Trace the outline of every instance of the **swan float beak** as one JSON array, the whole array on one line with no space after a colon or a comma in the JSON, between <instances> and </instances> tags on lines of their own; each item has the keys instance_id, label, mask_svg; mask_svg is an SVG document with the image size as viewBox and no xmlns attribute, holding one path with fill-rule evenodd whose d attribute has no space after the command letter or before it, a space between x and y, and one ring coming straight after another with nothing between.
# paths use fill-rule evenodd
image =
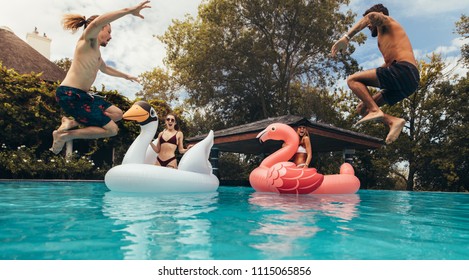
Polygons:
<instances>
[{"instance_id":1,"label":"swan float beak","mask_svg":"<svg viewBox=\"0 0 469 280\"><path fill-rule=\"evenodd\" d=\"M136 121L141 124L145 124L151 120L157 120L158 118L156 113L152 107L146 102L142 101L138 101L140 102L135 103L129 110L124 113L123 118L123 119L128 120Z\"/></svg>"},{"instance_id":2,"label":"swan float beak","mask_svg":"<svg viewBox=\"0 0 469 280\"><path fill-rule=\"evenodd\" d=\"M134 104L129 110L124 113L123 118L123 119L127 120L131 120L139 122L142 122L149 118L149 112L147 111L137 104Z\"/></svg>"}]
</instances>

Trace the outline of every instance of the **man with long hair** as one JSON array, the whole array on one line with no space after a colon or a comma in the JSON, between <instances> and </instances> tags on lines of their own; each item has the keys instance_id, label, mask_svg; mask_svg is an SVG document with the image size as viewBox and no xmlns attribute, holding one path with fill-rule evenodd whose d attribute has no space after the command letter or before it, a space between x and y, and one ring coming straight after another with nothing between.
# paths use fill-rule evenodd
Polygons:
<instances>
[{"instance_id":1,"label":"man with long hair","mask_svg":"<svg viewBox=\"0 0 469 280\"><path fill-rule=\"evenodd\" d=\"M88 92L96 78L98 70L108 75L123 78L132 81L139 81L136 77L121 72L107 65L101 57L100 47L106 47L111 39L111 27L110 23L126 15L132 15L137 17L144 18L140 13L142 9L149 8L149 1L145 1L136 6L126 8L98 16L94 15L88 18L80 15L72 14L65 15L63 19L63 28L74 32L83 26L84 30L77 43L71 66L65 78L56 91L56 99L63 110L74 119L63 117L60 127L53 132L53 143L51 151L56 154L60 152L67 141L75 139L94 139L115 136L118 132L117 121L122 120L123 111L100 97L91 95ZM71 130L81 124L85 127Z\"/></svg>"},{"instance_id":2,"label":"man with long hair","mask_svg":"<svg viewBox=\"0 0 469 280\"><path fill-rule=\"evenodd\" d=\"M406 121L403 119L386 114L381 111L380 107L385 104L393 105L411 95L418 87L420 78L412 47L409 39L403 27L394 19L389 16L388 9L381 4L376 4L365 12L362 19L358 22L332 46L331 53L333 57L339 52L344 50L352 37L364 28L368 27L372 33L372 37L377 37L378 41L378 47L384 58L384 65L375 69L367 70L356 73L348 77L347 83L351 90L362 101L357 108L357 111L364 116L357 124L368 121L375 121L380 120L389 127L389 132L386 138L386 143L389 144L395 141L401 133ZM382 90L373 96L370 95L367 86L377 87Z\"/></svg>"}]
</instances>

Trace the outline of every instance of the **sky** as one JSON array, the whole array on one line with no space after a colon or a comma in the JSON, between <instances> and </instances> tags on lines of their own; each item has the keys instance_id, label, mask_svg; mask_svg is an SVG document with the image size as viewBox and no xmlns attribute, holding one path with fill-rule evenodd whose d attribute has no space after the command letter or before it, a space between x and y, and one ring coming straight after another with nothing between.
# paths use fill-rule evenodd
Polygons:
<instances>
[{"instance_id":1,"label":"sky","mask_svg":"<svg viewBox=\"0 0 469 280\"><path fill-rule=\"evenodd\" d=\"M101 49L102 56L107 64L123 72L136 76L143 72L151 70L156 67L164 68L165 46L153 35L162 35L175 19L183 19L186 14L197 16L198 7L203 0L154 0L149 3L153 8L142 10L143 19L127 15L112 23L112 39L108 46ZM351 0L348 8L360 17L366 9L377 3L381 3L389 9L390 15L401 23L406 30L413 46L417 60L425 59L428 54L438 51L446 61L454 65L460 55L460 48L464 42L455 32L455 23L463 13L469 16L469 0L414 0L410 1L394 0L384 0L379 2L364 0ZM63 15L69 13L81 14L88 17L94 14L100 14L136 5L141 1L125 0L29 0L25 1L3 1L0 11L0 25L10 28L19 38L26 40L26 34L37 28L40 34L45 33L51 40L51 61L66 58L72 58L75 44L83 30L78 31L74 34L62 28L61 21ZM107 89L115 89L132 100L141 88L139 84L99 73L94 85L100 90L103 83ZM376 39L369 36L366 44L359 47L353 55L364 69L374 68L381 65L383 61L376 44ZM459 66L455 73L464 74L467 70ZM369 35L368 31L364 30L365 34Z\"/></svg>"}]
</instances>

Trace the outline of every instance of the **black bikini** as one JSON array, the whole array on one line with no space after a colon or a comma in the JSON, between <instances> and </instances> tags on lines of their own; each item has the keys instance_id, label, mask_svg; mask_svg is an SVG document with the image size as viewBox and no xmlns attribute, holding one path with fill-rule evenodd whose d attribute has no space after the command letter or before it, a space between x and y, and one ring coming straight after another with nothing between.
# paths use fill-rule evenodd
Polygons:
<instances>
[{"instance_id":1,"label":"black bikini","mask_svg":"<svg viewBox=\"0 0 469 280\"><path fill-rule=\"evenodd\" d=\"M176 138L177 133L172 136L172 137L167 140L166 140L162 137L163 135L162 133L161 136L159 138L160 145L164 143L167 143L177 145L177 136ZM157 160L161 166L165 167L172 161L176 159L176 157L174 156L164 161L159 158L159 156L158 155Z\"/></svg>"},{"instance_id":2,"label":"black bikini","mask_svg":"<svg viewBox=\"0 0 469 280\"><path fill-rule=\"evenodd\" d=\"M157 160L162 167L166 167L170 162L176 159L175 155L174 157L173 157L169 159L164 161L162 160L158 157L157 156Z\"/></svg>"},{"instance_id":3,"label":"black bikini","mask_svg":"<svg viewBox=\"0 0 469 280\"><path fill-rule=\"evenodd\" d=\"M167 140L166 140L162 137L163 135L162 133L159 139L160 144L167 143L168 143L172 144L177 145L177 136L176 138L177 133L172 136L172 137Z\"/></svg>"}]
</instances>

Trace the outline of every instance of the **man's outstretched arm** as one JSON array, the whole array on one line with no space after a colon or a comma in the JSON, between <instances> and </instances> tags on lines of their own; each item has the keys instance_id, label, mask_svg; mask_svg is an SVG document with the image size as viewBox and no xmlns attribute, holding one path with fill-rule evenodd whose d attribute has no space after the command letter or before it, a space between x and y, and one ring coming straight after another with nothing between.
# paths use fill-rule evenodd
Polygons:
<instances>
[{"instance_id":1,"label":"man's outstretched arm","mask_svg":"<svg viewBox=\"0 0 469 280\"><path fill-rule=\"evenodd\" d=\"M89 39L96 38L103 27L120 18L126 15L130 14L137 17L144 18L141 14L141 10L147 8L152 8L148 5L149 1L148 0L143 2L136 6L123 9L107 13L99 16L89 24L89 26L85 30L85 34L84 32L85 39Z\"/></svg>"},{"instance_id":2,"label":"man's outstretched arm","mask_svg":"<svg viewBox=\"0 0 469 280\"><path fill-rule=\"evenodd\" d=\"M138 78L122 72L109 66L108 66L103 62L100 68L100 71L106 74L111 76L123 78L131 81L139 83L139 82Z\"/></svg>"},{"instance_id":3,"label":"man's outstretched arm","mask_svg":"<svg viewBox=\"0 0 469 280\"><path fill-rule=\"evenodd\" d=\"M387 16L379 12L371 12L358 21L355 25L334 44L331 49L331 53L333 57L339 52L343 51L346 47L353 36L368 26L380 27L390 22Z\"/></svg>"}]
</instances>

